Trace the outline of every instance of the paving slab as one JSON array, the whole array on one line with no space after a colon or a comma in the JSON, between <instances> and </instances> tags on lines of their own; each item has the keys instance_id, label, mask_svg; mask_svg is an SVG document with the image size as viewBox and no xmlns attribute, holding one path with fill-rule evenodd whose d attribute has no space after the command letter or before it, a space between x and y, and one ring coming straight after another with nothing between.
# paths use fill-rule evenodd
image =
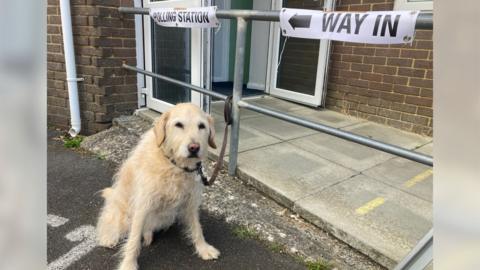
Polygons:
<instances>
[{"instance_id":1,"label":"paving slab","mask_svg":"<svg viewBox=\"0 0 480 270\"><path fill-rule=\"evenodd\" d=\"M358 175L300 200L295 203L294 210L300 213L303 217L328 230L337 237L343 240L367 254L386 267L393 267L397 261L401 260L432 226L432 207L430 203L389 186L381 182L363 175Z\"/></svg>"},{"instance_id":2,"label":"paving slab","mask_svg":"<svg viewBox=\"0 0 480 270\"><path fill-rule=\"evenodd\" d=\"M291 102L285 101L281 99L276 98L267 96L263 96L263 97L248 99L247 102L252 103L260 106L265 107L279 111L286 112L291 112L304 109L309 107Z\"/></svg>"},{"instance_id":3,"label":"paving slab","mask_svg":"<svg viewBox=\"0 0 480 270\"><path fill-rule=\"evenodd\" d=\"M342 129L383 142L400 146L409 149L414 149L428 143L432 141L431 137L426 137L411 133L406 132L390 127L378 124L371 122L364 122L359 124L353 125Z\"/></svg>"},{"instance_id":4,"label":"paving slab","mask_svg":"<svg viewBox=\"0 0 480 270\"><path fill-rule=\"evenodd\" d=\"M161 115L162 114L158 112L147 108L140 108L135 111L134 115L138 116L145 120L149 122L153 122L155 119Z\"/></svg>"},{"instance_id":5,"label":"paving slab","mask_svg":"<svg viewBox=\"0 0 480 270\"><path fill-rule=\"evenodd\" d=\"M289 113L289 114L300 117L304 118L311 121L327 125L337 128L340 128L364 122L367 120L356 118L336 112L329 110L323 109L303 108L305 109L296 110Z\"/></svg>"},{"instance_id":6,"label":"paving slab","mask_svg":"<svg viewBox=\"0 0 480 270\"><path fill-rule=\"evenodd\" d=\"M224 103L225 102L222 101L218 102L213 102L211 105L211 113L214 117L216 121L222 121L223 123L224 116L223 118L224 108ZM262 114L249 110L241 108L240 111L240 118L241 120L249 118L263 116Z\"/></svg>"},{"instance_id":7,"label":"paving slab","mask_svg":"<svg viewBox=\"0 0 480 270\"><path fill-rule=\"evenodd\" d=\"M402 190L410 194L412 194L427 201L432 202L433 190L433 175L432 168L428 166L402 158L394 158L363 172L363 174L389 185Z\"/></svg>"},{"instance_id":8,"label":"paving slab","mask_svg":"<svg viewBox=\"0 0 480 270\"><path fill-rule=\"evenodd\" d=\"M247 126L241 124L240 130L239 137L240 135L239 144L239 152L241 152L265 146L275 144L282 141L267 134ZM213 154L218 156L222 144L225 125L224 121L215 121L215 138L217 146L217 149L209 149ZM226 157L229 153L230 135L229 133L228 141L225 153Z\"/></svg>"},{"instance_id":9,"label":"paving slab","mask_svg":"<svg viewBox=\"0 0 480 270\"><path fill-rule=\"evenodd\" d=\"M302 149L310 152L316 155L346 167L360 172L383 162L394 157L393 155L345 140L326 134L321 133L289 141L294 145Z\"/></svg>"},{"instance_id":10,"label":"paving slab","mask_svg":"<svg viewBox=\"0 0 480 270\"><path fill-rule=\"evenodd\" d=\"M310 135L318 133L317 131L284 121L282 120L267 116L263 116L259 117L251 118L240 121L240 126L246 126L251 127L282 140L289 140Z\"/></svg>"},{"instance_id":11,"label":"paving slab","mask_svg":"<svg viewBox=\"0 0 480 270\"><path fill-rule=\"evenodd\" d=\"M417 151L424 154L428 155L433 156L433 142L429 143L415 150Z\"/></svg>"},{"instance_id":12,"label":"paving slab","mask_svg":"<svg viewBox=\"0 0 480 270\"><path fill-rule=\"evenodd\" d=\"M323 189L355 174L355 172L305 151L298 148L288 143L282 143L244 152L239 154L238 162L239 166L239 174L245 178L252 180L252 184L287 207L291 207L295 201L300 199L315 191Z\"/></svg>"}]
</instances>

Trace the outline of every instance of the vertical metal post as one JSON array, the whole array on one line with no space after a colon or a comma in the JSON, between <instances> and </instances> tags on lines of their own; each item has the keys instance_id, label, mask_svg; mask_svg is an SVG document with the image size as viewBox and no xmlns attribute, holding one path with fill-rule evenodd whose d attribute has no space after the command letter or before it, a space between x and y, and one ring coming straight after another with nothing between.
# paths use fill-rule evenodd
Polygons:
<instances>
[{"instance_id":1,"label":"vertical metal post","mask_svg":"<svg viewBox=\"0 0 480 270\"><path fill-rule=\"evenodd\" d=\"M230 140L229 162L228 167L228 172L230 176L234 176L236 172L238 152L240 120L240 108L238 104L242 96L244 72L245 46L246 41L247 21L242 17L237 17L237 28L235 58L234 79L233 86L232 109L232 122Z\"/></svg>"}]
</instances>

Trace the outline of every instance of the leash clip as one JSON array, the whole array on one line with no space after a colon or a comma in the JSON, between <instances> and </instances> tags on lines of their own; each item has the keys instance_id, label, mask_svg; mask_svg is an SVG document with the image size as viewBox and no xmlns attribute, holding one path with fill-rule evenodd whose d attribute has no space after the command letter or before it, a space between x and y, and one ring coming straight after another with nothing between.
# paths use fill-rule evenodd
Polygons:
<instances>
[{"instance_id":1,"label":"leash clip","mask_svg":"<svg viewBox=\"0 0 480 270\"><path fill-rule=\"evenodd\" d=\"M231 125L232 121L232 115L231 117L232 108L232 104L231 99L232 101L232 96L228 96L225 101L224 108L224 120L226 124L227 125Z\"/></svg>"}]
</instances>

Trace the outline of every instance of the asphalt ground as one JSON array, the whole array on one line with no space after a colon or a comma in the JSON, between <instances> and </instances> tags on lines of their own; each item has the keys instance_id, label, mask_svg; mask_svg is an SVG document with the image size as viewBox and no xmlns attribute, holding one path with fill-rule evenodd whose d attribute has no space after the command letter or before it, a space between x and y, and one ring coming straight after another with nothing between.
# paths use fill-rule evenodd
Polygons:
<instances>
[{"instance_id":1,"label":"asphalt ground","mask_svg":"<svg viewBox=\"0 0 480 270\"><path fill-rule=\"evenodd\" d=\"M116 269L120 258L119 253L119 247L112 249L95 246L93 229L102 203L101 197L96 193L103 188L111 185L111 180L115 170L115 165L91 154L65 148L62 141L54 139L60 135L57 131L49 130L48 147L48 212L49 216L47 254L49 269ZM221 251L220 259L213 261L203 261L194 254L194 249L183 235L181 226L175 225L166 231L157 232L151 246L142 248L138 261L140 269L274 269L306 269L303 264L288 255L274 251L259 240L239 238L232 233L233 227L220 219L202 211L201 218L205 236L208 242Z\"/></svg>"}]
</instances>

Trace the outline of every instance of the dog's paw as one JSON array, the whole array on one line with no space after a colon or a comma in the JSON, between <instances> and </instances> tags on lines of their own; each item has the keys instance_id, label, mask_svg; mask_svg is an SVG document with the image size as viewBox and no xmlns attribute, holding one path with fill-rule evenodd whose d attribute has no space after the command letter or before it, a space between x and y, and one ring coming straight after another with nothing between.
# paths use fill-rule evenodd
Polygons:
<instances>
[{"instance_id":1,"label":"dog's paw","mask_svg":"<svg viewBox=\"0 0 480 270\"><path fill-rule=\"evenodd\" d=\"M209 260L216 259L219 257L220 253L216 248L206 243L198 245L197 245L196 249L197 249L198 256L204 260Z\"/></svg>"},{"instance_id":2,"label":"dog's paw","mask_svg":"<svg viewBox=\"0 0 480 270\"><path fill-rule=\"evenodd\" d=\"M122 261L120 265L119 266L118 270L136 270L138 269L138 265L137 262L133 261L124 261L126 260Z\"/></svg>"},{"instance_id":3,"label":"dog's paw","mask_svg":"<svg viewBox=\"0 0 480 270\"><path fill-rule=\"evenodd\" d=\"M115 247L118 243L118 238L110 237L99 237L97 240L99 246L105 247L107 248L111 248Z\"/></svg>"},{"instance_id":4,"label":"dog's paw","mask_svg":"<svg viewBox=\"0 0 480 270\"><path fill-rule=\"evenodd\" d=\"M153 239L153 232L147 232L143 234L143 246L148 246L152 243Z\"/></svg>"}]
</instances>

